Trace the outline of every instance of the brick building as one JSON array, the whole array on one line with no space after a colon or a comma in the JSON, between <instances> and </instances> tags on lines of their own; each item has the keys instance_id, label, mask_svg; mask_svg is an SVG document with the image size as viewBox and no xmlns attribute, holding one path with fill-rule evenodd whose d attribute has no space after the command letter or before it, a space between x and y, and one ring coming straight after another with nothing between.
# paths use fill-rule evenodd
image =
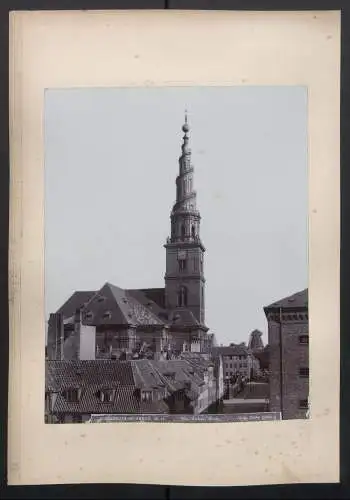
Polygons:
<instances>
[{"instance_id":1,"label":"brick building","mask_svg":"<svg viewBox=\"0 0 350 500\"><path fill-rule=\"evenodd\" d=\"M189 145L189 128L186 115L181 157L179 159L179 171L176 181L176 199L170 215L170 234L164 246L166 253L165 288L153 288L138 290L126 290L109 283L104 284L99 291L76 291L68 299L49 319L47 352L49 359L91 359L91 349L94 348L96 358L123 358L137 350L144 349L165 355L169 351L178 354L184 350L204 352L208 352L213 339L205 323L205 292L204 259L205 249L200 237L200 226L201 218L196 201L196 193L193 188L194 169L191 160L191 151ZM76 333L77 328L85 328L86 337L90 335L89 358L80 358L81 348L78 344L80 336ZM80 316L79 322L75 317Z\"/></svg>"},{"instance_id":2,"label":"brick building","mask_svg":"<svg viewBox=\"0 0 350 500\"><path fill-rule=\"evenodd\" d=\"M268 323L269 360L270 404L270 411L281 412L283 419L306 418L308 409L309 387L309 345L308 298L308 290L306 289L276 302L264 308Z\"/></svg>"}]
</instances>

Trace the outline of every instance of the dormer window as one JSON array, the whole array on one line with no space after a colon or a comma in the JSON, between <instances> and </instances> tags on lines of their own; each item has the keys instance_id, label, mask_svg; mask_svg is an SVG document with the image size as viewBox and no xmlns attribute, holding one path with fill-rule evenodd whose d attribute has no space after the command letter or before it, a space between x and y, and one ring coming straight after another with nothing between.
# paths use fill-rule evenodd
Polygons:
<instances>
[{"instance_id":1,"label":"dormer window","mask_svg":"<svg viewBox=\"0 0 350 500\"><path fill-rule=\"evenodd\" d=\"M111 319L111 315L112 316L110 311L105 311L103 315L103 318L106 319Z\"/></svg>"},{"instance_id":2,"label":"dormer window","mask_svg":"<svg viewBox=\"0 0 350 500\"><path fill-rule=\"evenodd\" d=\"M86 313L85 318L88 320L92 320L93 318L93 313L90 311Z\"/></svg>"},{"instance_id":3,"label":"dormer window","mask_svg":"<svg viewBox=\"0 0 350 500\"><path fill-rule=\"evenodd\" d=\"M103 302L105 299L105 297L103 296L99 296L97 300L99 302Z\"/></svg>"},{"instance_id":4,"label":"dormer window","mask_svg":"<svg viewBox=\"0 0 350 500\"><path fill-rule=\"evenodd\" d=\"M103 390L99 390L96 395L101 402L105 403L109 403L113 402L114 398L114 395L115 391L111 389L101 389Z\"/></svg>"},{"instance_id":5,"label":"dormer window","mask_svg":"<svg viewBox=\"0 0 350 500\"><path fill-rule=\"evenodd\" d=\"M164 374L165 377L169 379L174 380L175 378L175 372L168 372Z\"/></svg>"},{"instance_id":6,"label":"dormer window","mask_svg":"<svg viewBox=\"0 0 350 500\"><path fill-rule=\"evenodd\" d=\"M142 390L141 393L141 400L144 401L151 401L152 399L152 391Z\"/></svg>"},{"instance_id":7,"label":"dormer window","mask_svg":"<svg viewBox=\"0 0 350 500\"><path fill-rule=\"evenodd\" d=\"M80 389L74 389L76 388L72 389L68 389L64 390L62 394L66 401L74 403L75 402L79 402L80 397L80 393L81 393Z\"/></svg>"}]
</instances>

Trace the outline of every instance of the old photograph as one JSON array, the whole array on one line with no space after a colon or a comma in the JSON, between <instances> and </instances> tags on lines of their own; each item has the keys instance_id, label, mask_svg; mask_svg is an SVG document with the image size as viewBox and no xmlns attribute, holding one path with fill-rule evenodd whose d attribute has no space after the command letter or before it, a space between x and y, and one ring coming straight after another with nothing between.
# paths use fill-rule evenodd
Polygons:
<instances>
[{"instance_id":1,"label":"old photograph","mask_svg":"<svg viewBox=\"0 0 350 500\"><path fill-rule=\"evenodd\" d=\"M44 125L45 149L45 297L46 303L45 420L46 424L133 421L228 422L309 418L308 238L307 89L300 86L150 87L49 89L45 92Z\"/></svg>"}]
</instances>

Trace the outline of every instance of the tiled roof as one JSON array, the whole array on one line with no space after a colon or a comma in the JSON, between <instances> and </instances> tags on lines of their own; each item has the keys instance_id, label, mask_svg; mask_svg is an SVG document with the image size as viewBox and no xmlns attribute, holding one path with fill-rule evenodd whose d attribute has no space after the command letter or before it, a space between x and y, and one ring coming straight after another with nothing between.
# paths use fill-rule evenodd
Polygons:
<instances>
[{"instance_id":1,"label":"tiled roof","mask_svg":"<svg viewBox=\"0 0 350 500\"><path fill-rule=\"evenodd\" d=\"M159 313L163 313L165 310L156 302L146 295L144 291L142 290L137 290L133 289L135 290L125 290L127 296L130 297L134 298L136 300L154 314L158 317Z\"/></svg>"},{"instance_id":2,"label":"tiled roof","mask_svg":"<svg viewBox=\"0 0 350 500\"><path fill-rule=\"evenodd\" d=\"M162 325L162 322L150 308L148 308L137 300L133 294L111 284L106 283L101 289L90 301L85 308L83 317L85 323L95 325L141 325Z\"/></svg>"},{"instance_id":3,"label":"tiled roof","mask_svg":"<svg viewBox=\"0 0 350 500\"><path fill-rule=\"evenodd\" d=\"M191 382L191 389L199 393L199 386L203 385L204 381L201 374L191 366L191 364L184 360L171 360L164 362L165 361L153 362L153 363L157 370L163 377L170 391L176 390L180 390L181 388L185 388L185 382ZM174 374L174 376L169 376L170 374Z\"/></svg>"},{"instance_id":4,"label":"tiled roof","mask_svg":"<svg viewBox=\"0 0 350 500\"><path fill-rule=\"evenodd\" d=\"M147 288L149 289L131 290L126 290L127 292L133 294L134 292L138 293L142 293L148 300L155 303L161 309L165 309L165 288Z\"/></svg>"},{"instance_id":5,"label":"tiled roof","mask_svg":"<svg viewBox=\"0 0 350 500\"><path fill-rule=\"evenodd\" d=\"M247 356L248 354L247 348L239 345L234 345L236 346L226 346L214 347L212 350L213 355L230 356Z\"/></svg>"},{"instance_id":6,"label":"tiled roof","mask_svg":"<svg viewBox=\"0 0 350 500\"><path fill-rule=\"evenodd\" d=\"M181 308L179 308L174 311L172 311L169 315L169 324L174 326L178 325L185 326L197 326L200 324L193 314L189 309Z\"/></svg>"},{"instance_id":7,"label":"tiled roof","mask_svg":"<svg viewBox=\"0 0 350 500\"><path fill-rule=\"evenodd\" d=\"M57 312L61 313L64 319L73 318L78 308L83 309L83 322L92 325L126 325L145 326L166 325L175 327L196 327L201 325L190 310L185 308L180 308L175 311L167 311L165 308L165 292L164 288L147 289L122 289L110 283L106 283L99 291L78 291L73 293L71 297L67 300Z\"/></svg>"},{"instance_id":8,"label":"tiled roof","mask_svg":"<svg viewBox=\"0 0 350 500\"><path fill-rule=\"evenodd\" d=\"M62 306L58 309L57 313L62 314L64 318L69 318L75 315L76 310L84 306L84 304L88 302L93 296L97 292L93 291L77 291L72 294Z\"/></svg>"},{"instance_id":9,"label":"tiled roof","mask_svg":"<svg viewBox=\"0 0 350 500\"><path fill-rule=\"evenodd\" d=\"M156 369L152 361L145 359L141 359L132 361L131 362L136 386L140 388L147 388L164 387L165 384L159 373Z\"/></svg>"},{"instance_id":10,"label":"tiled roof","mask_svg":"<svg viewBox=\"0 0 350 500\"><path fill-rule=\"evenodd\" d=\"M144 326L167 325L176 327L196 327L201 325L190 310L185 308L179 308L174 311L167 311L165 308L165 288L135 289L122 289L110 283L106 283L99 291L76 291L60 308L57 312L63 315L63 319L73 318L77 309L83 309L83 323L94 325L126 325Z\"/></svg>"},{"instance_id":11,"label":"tiled roof","mask_svg":"<svg viewBox=\"0 0 350 500\"><path fill-rule=\"evenodd\" d=\"M54 404L53 413L77 413L82 414L115 413L164 413L168 411L168 407L162 400L142 401L139 395L139 390L135 384L131 362L105 361L46 361L46 391L51 392L56 392L57 396ZM70 402L65 399L62 393L66 389L81 389L80 402ZM114 398L112 402L101 402L98 395L98 390L114 390Z\"/></svg>"},{"instance_id":12,"label":"tiled roof","mask_svg":"<svg viewBox=\"0 0 350 500\"><path fill-rule=\"evenodd\" d=\"M204 368L198 365L194 366L189 362L185 360L170 360L164 361L144 360L135 360L131 362L133 369L136 386L145 389L152 389L157 388L164 395L182 390L186 392L191 391L192 400L195 394L198 397L200 391L199 387L204 384ZM186 386L188 382L191 386Z\"/></svg>"},{"instance_id":13,"label":"tiled roof","mask_svg":"<svg viewBox=\"0 0 350 500\"><path fill-rule=\"evenodd\" d=\"M87 387L93 385L97 385L112 389L121 386L134 386L135 384L131 366L129 362L122 362L114 360L79 360L59 361L51 360L46 362L46 384L47 390L53 391L68 388L76 388Z\"/></svg>"},{"instance_id":14,"label":"tiled roof","mask_svg":"<svg viewBox=\"0 0 350 500\"><path fill-rule=\"evenodd\" d=\"M99 386L91 386L82 390L82 394L78 403L67 402L60 393L57 397L53 410L54 413L63 413L96 414L100 413L107 414L114 414L119 413L124 414L163 413L167 413L168 409L167 405L162 400L144 401L139 398L136 387L120 387L115 390L114 400L111 402L101 402L98 396Z\"/></svg>"},{"instance_id":15,"label":"tiled roof","mask_svg":"<svg viewBox=\"0 0 350 500\"><path fill-rule=\"evenodd\" d=\"M305 289L292 295L279 300L265 307L264 310L267 311L273 309L293 309L291 310L298 309L308 309L308 289Z\"/></svg>"}]
</instances>

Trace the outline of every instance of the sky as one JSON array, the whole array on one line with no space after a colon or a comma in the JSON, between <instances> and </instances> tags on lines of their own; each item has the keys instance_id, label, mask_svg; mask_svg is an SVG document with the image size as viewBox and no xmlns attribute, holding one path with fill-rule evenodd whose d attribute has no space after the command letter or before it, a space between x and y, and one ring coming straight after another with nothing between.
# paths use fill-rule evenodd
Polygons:
<instances>
[{"instance_id":1,"label":"sky","mask_svg":"<svg viewBox=\"0 0 350 500\"><path fill-rule=\"evenodd\" d=\"M44 124L45 146L45 283L46 313L55 312L75 290L97 290L107 281L123 288L164 287L165 253L163 245L170 232L170 214L176 193L175 185L182 140L185 108L188 114L197 203L201 214L201 237L206 249L204 268L206 280L206 323L220 344L248 341L249 333L256 328L264 333L263 341L267 342L267 323L262 307L305 288L308 282L307 214L308 206L307 136L307 90L303 87L228 87L172 87L52 89L46 91Z\"/></svg>"}]
</instances>

